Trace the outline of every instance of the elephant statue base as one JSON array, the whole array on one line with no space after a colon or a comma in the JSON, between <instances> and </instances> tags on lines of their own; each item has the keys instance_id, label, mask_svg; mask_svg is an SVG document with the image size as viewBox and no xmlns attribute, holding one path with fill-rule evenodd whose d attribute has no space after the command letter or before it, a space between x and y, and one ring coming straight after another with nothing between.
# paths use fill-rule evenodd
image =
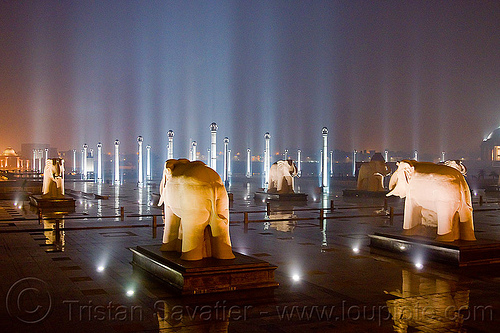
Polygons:
<instances>
[{"instance_id":1,"label":"elephant statue base","mask_svg":"<svg viewBox=\"0 0 500 333\"><path fill-rule=\"evenodd\" d=\"M406 234L421 235L425 236L435 230L434 237L439 241L451 242L459 239L470 241L476 240L474 233L471 195L469 187L462 173L456 167L425 162L419 162L412 160L404 160L398 163L398 168L391 177L389 185L390 191L387 196L394 195L405 199L403 229Z\"/></svg>"},{"instance_id":2,"label":"elephant statue base","mask_svg":"<svg viewBox=\"0 0 500 333\"><path fill-rule=\"evenodd\" d=\"M212 169L200 161L192 162L186 159L170 159L166 161L160 188L160 198L157 206L164 205L164 228L163 243L161 247L161 251L176 251L181 252L181 260L200 260L206 257L213 257L219 259L234 259L229 234L229 201L227 192L219 175Z\"/></svg>"}]
</instances>

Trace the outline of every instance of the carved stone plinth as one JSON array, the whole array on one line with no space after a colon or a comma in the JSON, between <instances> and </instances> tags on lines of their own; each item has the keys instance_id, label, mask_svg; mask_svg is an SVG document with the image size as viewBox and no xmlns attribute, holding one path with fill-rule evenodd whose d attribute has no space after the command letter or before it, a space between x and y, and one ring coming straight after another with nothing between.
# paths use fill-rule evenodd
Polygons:
<instances>
[{"instance_id":1,"label":"carved stone plinth","mask_svg":"<svg viewBox=\"0 0 500 333\"><path fill-rule=\"evenodd\" d=\"M451 242L441 242L419 236L409 236L394 234L388 234L376 233L373 235L369 235L370 241L370 247L374 250L378 249L382 250L389 255L395 255L400 258L410 261L413 261L418 259L426 261L435 261L457 266L464 266L500 263L500 242L489 240L479 239L475 241L470 241L458 240Z\"/></svg>"},{"instance_id":2,"label":"carved stone plinth","mask_svg":"<svg viewBox=\"0 0 500 333\"><path fill-rule=\"evenodd\" d=\"M181 294L186 295L204 294L221 292L248 291L259 289L266 289L271 292L279 285L274 280L274 272L277 266L271 265L267 262L238 253L234 251L235 259L225 260L210 258L194 261L181 260L179 252L160 252L161 243L157 245L138 246L134 248L129 248L133 254L132 266L139 268L153 275L167 283Z\"/></svg>"},{"instance_id":3,"label":"carved stone plinth","mask_svg":"<svg viewBox=\"0 0 500 333\"><path fill-rule=\"evenodd\" d=\"M45 198L41 195L32 195L29 197L31 205L36 207L42 211L53 212L63 212L70 213L75 211L75 199L66 195L62 198Z\"/></svg>"},{"instance_id":4,"label":"carved stone plinth","mask_svg":"<svg viewBox=\"0 0 500 333\"><path fill-rule=\"evenodd\" d=\"M262 191L257 191L254 196L255 200L264 202L265 201L303 201L301 202L307 201L307 194L303 193L270 193Z\"/></svg>"}]
</instances>

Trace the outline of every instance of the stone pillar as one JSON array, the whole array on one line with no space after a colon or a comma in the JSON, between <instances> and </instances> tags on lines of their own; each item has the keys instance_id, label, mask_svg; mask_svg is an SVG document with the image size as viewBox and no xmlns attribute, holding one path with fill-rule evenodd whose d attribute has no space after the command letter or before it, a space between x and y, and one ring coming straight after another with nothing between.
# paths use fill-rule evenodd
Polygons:
<instances>
[{"instance_id":1,"label":"stone pillar","mask_svg":"<svg viewBox=\"0 0 500 333\"><path fill-rule=\"evenodd\" d=\"M268 131L264 135L265 141L264 162L264 187L267 189L269 181L270 161L270 153L271 155L270 148L270 139L271 137Z\"/></svg>"},{"instance_id":2,"label":"stone pillar","mask_svg":"<svg viewBox=\"0 0 500 333\"><path fill-rule=\"evenodd\" d=\"M146 147L147 157L146 155L147 160L146 163L146 178L148 181L152 179L151 168L151 147L152 146L148 145Z\"/></svg>"},{"instance_id":3,"label":"stone pillar","mask_svg":"<svg viewBox=\"0 0 500 333\"><path fill-rule=\"evenodd\" d=\"M102 160L102 144L100 141L97 145L97 183L103 183L103 179Z\"/></svg>"},{"instance_id":4,"label":"stone pillar","mask_svg":"<svg viewBox=\"0 0 500 333\"><path fill-rule=\"evenodd\" d=\"M357 150L353 150L353 161L352 172L352 176L355 177L356 173L356 160Z\"/></svg>"},{"instance_id":5,"label":"stone pillar","mask_svg":"<svg viewBox=\"0 0 500 333\"><path fill-rule=\"evenodd\" d=\"M246 172L246 176L247 178L251 178L252 174L251 167L251 152L250 148L247 148L247 159Z\"/></svg>"},{"instance_id":6,"label":"stone pillar","mask_svg":"<svg viewBox=\"0 0 500 333\"><path fill-rule=\"evenodd\" d=\"M299 148L297 151L297 169L298 177L301 177L302 172L301 165L301 151Z\"/></svg>"},{"instance_id":7,"label":"stone pillar","mask_svg":"<svg viewBox=\"0 0 500 333\"><path fill-rule=\"evenodd\" d=\"M173 159L174 157L174 148L173 144L174 132L173 130L169 130L167 134L168 136L167 156L167 159Z\"/></svg>"},{"instance_id":8,"label":"stone pillar","mask_svg":"<svg viewBox=\"0 0 500 333\"><path fill-rule=\"evenodd\" d=\"M226 182L227 182L228 178L228 170L229 164L228 166L229 154L228 149L229 139L230 138L226 137L223 139L224 145L224 154L223 163L224 161L223 170L223 181Z\"/></svg>"},{"instance_id":9,"label":"stone pillar","mask_svg":"<svg viewBox=\"0 0 500 333\"><path fill-rule=\"evenodd\" d=\"M86 180L87 178L87 162L88 150L88 146L86 143L83 145L82 156L82 179Z\"/></svg>"},{"instance_id":10,"label":"stone pillar","mask_svg":"<svg viewBox=\"0 0 500 333\"><path fill-rule=\"evenodd\" d=\"M216 139L218 127L216 123L214 121L210 126L211 135L210 158L210 167L217 172L216 167L217 150L216 145Z\"/></svg>"},{"instance_id":11,"label":"stone pillar","mask_svg":"<svg viewBox=\"0 0 500 333\"><path fill-rule=\"evenodd\" d=\"M115 149L114 156L115 154L114 163L114 183L115 185L119 185L120 183L120 170L119 151L120 142L117 138L114 143Z\"/></svg>"},{"instance_id":12,"label":"stone pillar","mask_svg":"<svg viewBox=\"0 0 500 333\"><path fill-rule=\"evenodd\" d=\"M323 146L323 157L322 168L323 166L322 175L322 186L325 187L329 187L329 179L328 174L329 176L328 169L328 129L325 127L322 128Z\"/></svg>"},{"instance_id":13,"label":"stone pillar","mask_svg":"<svg viewBox=\"0 0 500 333\"><path fill-rule=\"evenodd\" d=\"M143 143L143 138L142 136L138 136L137 138L138 146L138 180L137 184L140 188L142 186L144 181L143 174L143 151L142 147Z\"/></svg>"},{"instance_id":14,"label":"stone pillar","mask_svg":"<svg viewBox=\"0 0 500 333\"><path fill-rule=\"evenodd\" d=\"M191 146L192 146L191 149L192 156L191 159L193 161L197 160L197 143L196 141L192 141Z\"/></svg>"}]
</instances>

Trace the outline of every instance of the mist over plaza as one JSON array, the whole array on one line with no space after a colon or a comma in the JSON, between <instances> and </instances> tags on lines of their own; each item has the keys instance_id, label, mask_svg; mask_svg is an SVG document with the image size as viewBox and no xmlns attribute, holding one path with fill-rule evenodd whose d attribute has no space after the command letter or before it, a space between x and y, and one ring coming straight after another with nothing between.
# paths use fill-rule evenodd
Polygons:
<instances>
[{"instance_id":1,"label":"mist over plaza","mask_svg":"<svg viewBox=\"0 0 500 333\"><path fill-rule=\"evenodd\" d=\"M410 158L415 150L427 161L439 160L444 150L450 159L480 159L480 143L500 125L500 36L500 4L495 1L158 1L54 1L32 2L4 1L0 4L0 27L2 34L0 49L0 108L1 124L0 147L12 147L20 153L22 144L48 145L58 151L81 150L84 143L95 150L98 142L102 143L104 153L112 153L114 140L120 140L122 154L137 153L137 137L141 135L160 161L166 158L167 130L175 131L175 157L188 157L191 141L197 141L199 155L206 155L210 142L209 123L216 122L218 126L218 150L222 152L222 139L228 136L233 157L244 156L249 147L253 156L262 155L265 131L270 133L273 156L288 150L294 159L298 148L317 161L321 147L321 127L329 129L329 149L338 151L403 152L402 158Z\"/></svg>"}]
</instances>

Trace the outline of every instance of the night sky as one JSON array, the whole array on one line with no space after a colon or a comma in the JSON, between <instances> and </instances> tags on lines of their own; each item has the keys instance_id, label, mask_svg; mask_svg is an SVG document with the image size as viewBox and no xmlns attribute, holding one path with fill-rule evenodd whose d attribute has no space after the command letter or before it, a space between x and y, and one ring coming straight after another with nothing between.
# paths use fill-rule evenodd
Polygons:
<instances>
[{"instance_id":1,"label":"night sky","mask_svg":"<svg viewBox=\"0 0 500 333\"><path fill-rule=\"evenodd\" d=\"M272 151L295 150L317 153L321 148L321 127L329 128L329 149L413 150L438 156L443 151L478 151L481 141L500 124L500 1L180 1L0 1L0 149L11 146L19 150L22 143L47 143L61 150L80 149L85 142L93 148L101 140L105 152L112 152L114 139L120 139L123 152L135 152L138 134L159 154L165 154L168 129L175 131L175 157L187 157L190 140L198 141L198 151L205 153L209 146L211 121L219 124L218 147L222 151L222 138L227 135L233 153L245 153L247 146L260 155L264 147L264 132L271 132Z\"/></svg>"}]
</instances>

